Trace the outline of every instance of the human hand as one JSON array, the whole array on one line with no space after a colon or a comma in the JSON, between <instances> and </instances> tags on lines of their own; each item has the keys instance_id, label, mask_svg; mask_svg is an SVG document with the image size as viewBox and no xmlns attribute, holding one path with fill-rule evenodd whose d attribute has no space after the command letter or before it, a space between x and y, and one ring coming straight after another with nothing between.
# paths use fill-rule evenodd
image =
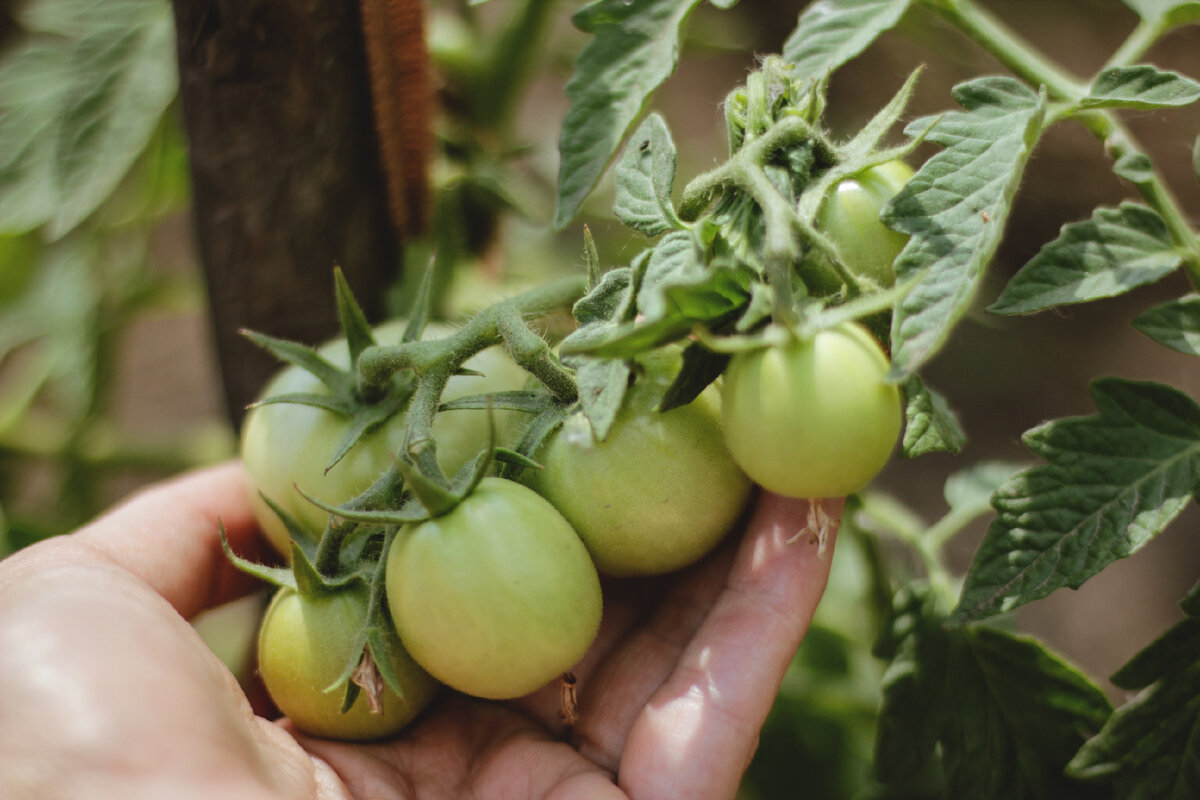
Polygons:
<instances>
[{"instance_id":1,"label":"human hand","mask_svg":"<svg viewBox=\"0 0 1200 800\"><path fill-rule=\"evenodd\" d=\"M253 558L270 552L256 532L239 464L228 464L155 486L78 532L27 549L0 563L0 795L13 800L60 798L298 798L330 799L451 797L616 799L733 798L783 675L810 622L827 580L830 556L801 533L808 517L806 502L761 493L743 532L694 567L670 577L606 582L604 618L598 639L577 669L580 722L569 730L560 719L558 686L502 705L446 692L398 738L365 746L309 738L289 725L255 716L241 688L186 621L200 611L251 590L255 583L228 563L221 551L217 521L222 519L234 550ZM836 519L841 505L824 508Z\"/></svg>"}]
</instances>

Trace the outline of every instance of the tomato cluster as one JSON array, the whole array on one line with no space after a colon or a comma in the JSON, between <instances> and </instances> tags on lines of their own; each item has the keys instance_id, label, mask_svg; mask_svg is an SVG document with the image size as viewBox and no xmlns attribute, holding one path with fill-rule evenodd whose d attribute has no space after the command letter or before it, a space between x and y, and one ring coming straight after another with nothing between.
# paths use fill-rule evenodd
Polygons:
<instances>
[{"instance_id":1,"label":"tomato cluster","mask_svg":"<svg viewBox=\"0 0 1200 800\"><path fill-rule=\"evenodd\" d=\"M437 411L433 426L440 470L449 475L492 446L495 430L526 442L516 480L489 475L423 496L420 480L411 487L429 513L376 527L373 580L358 566L328 585L290 540L289 524L307 532L310 543L328 536L329 510L363 495L407 447L409 416L403 409L362 436L332 468L328 462L347 432L347 419L319 404L273 403L255 407L243 431L243 457L261 527L282 554L291 554L317 578L317 589L285 588L275 597L260 630L260 671L275 702L303 731L332 738L369 739L392 735L420 712L440 684L485 699L525 696L572 669L596 637L603 607L600 574L616 577L659 575L681 569L705 556L737 524L755 484L784 495L813 499L844 496L865 487L889 458L902 426L899 391L887 381L888 359L878 343L858 323L844 322L807 334L787 328L782 336L761 336L731 358L721 378L683 405L661 412L657 407L681 372L681 350L675 346L655 348L628 361L632 377L605 437L598 437L589 418L577 406L549 433L531 440L512 436L520 412L458 409ZM891 264L904 241L877 221L880 207L910 172L899 163L873 168L838 188L822 214L842 267L875 286L892 282ZM442 391L442 400L523 389L529 377L504 350L493 346L466 361ZM323 396L331 390L309 372L290 366L266 388L265 394ZM319 349L320 355L343 369L350 364L344 338ZM381 342L397 336L399 324L375 331ZM435 339L448 331L429 329Z\"/></svg>"}]
</instances>

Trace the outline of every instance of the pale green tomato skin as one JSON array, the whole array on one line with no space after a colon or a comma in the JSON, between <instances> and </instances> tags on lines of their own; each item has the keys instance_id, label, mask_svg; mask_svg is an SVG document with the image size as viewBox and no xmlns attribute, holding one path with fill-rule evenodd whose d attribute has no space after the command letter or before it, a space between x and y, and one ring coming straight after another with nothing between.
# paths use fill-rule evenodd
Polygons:
<instances>
[{"instance_id":1,"label":"pale green tomato skin","mask_svg":"<svg viewBox=\"0 0 1200 800\"><path fill-rule=\"evenodd\" d=\"M346 419L326 410L299 404L283 403L255 407L247 415L242 428L241 451L256 519L269 541L281 554L290 555L289 535L283 523L260 496L260 491L317 537L323 532L329 514L304 498L297 489L328 504L338 505L364 492L403 450L406 428L404 414L397 415L363 438L328 474L324 470L336 452L346 428ZM487 446L489 425L486 412L460 409L438 414L433 429L438 445L439 463L449 476ZM522 388L527 374L499 347L487 349L466 362L465 366L482 372L485 376L453 376L443 396L446 401L464 396ZM293 365L281 371L264 389L262 397L287 393L328 393L328 388L309 372ZM350 360L344 340L335 340L319 348L323 357L344 368ZM399 341L405 323L396 321L376 329L377 342L388 344ZM424 339L449 335L451 328L430 325ZM498 428L517 412L495 411Z\"/></svg>"},{"instance_id":2,"label":"pale green tomato skin","mask_svg":"<svg viewBox=\"0 0 1200 800\"><path fill-rule=\"evenodd\" d=\"M644 373L628 390L623 406L604 441L597 440L584 414L574 413L534 456L545 469L524 471L522 480L558 508L577 531L601 573L617 577L665 574L689 565L711 551L737 521L749 497L753 485L730 455L721 430L720 394L711 386L690 404L660 414L652 407L673 377L680 352L666 349L643 357Z\"/></svg>"},{"instance_id":3,"label":"pale green tomato skin","mask_svg":"<svg viewBox=\"0 0 1200 800\"><path fill-rule=\"evenodd\" d=\"M870 168L839 183L827 199L818 217L818 226L833 242L843 263L854 275L867 278L880 287L891 286L895 280L893 263L907 242L908 236L889 229L878 218L885 204L902 189L914 173L903 161L893 160Z\"/></svg>"},{"instance_id":4,"label":"pale green tomato skin","mask_svg":"<svg viewBox=\"0 0 1200 800\"><path fill-rule=\"evenodd\" d=\"M857 324L847 323L818 333L812 340L798 340L734 355L724 375L723 409L726 440L733 457L756 483L778 494L801 498L841 497L863 488L885 465L901 431L902 411L898 388L884 380L889 368L888 360L872 337Z\"/></svg>"},{"instance_id":5,"label":"pale green tomato skin","mask_svg":"<svg viewBox=\"0 0 1200 800\"><path fill-rule=\"evenodd\" d=\"M302 598L294 589L284 588L277 593L261 623L258 650L259 672L273 701L302 731L318 737L350 741L370 741L398 734L433 699L438 689L437 682L418 666L397 639L391 651L391 665L400 682L403 698L385 686L380 713L371 713L365 694L361 693L349 710L341 714L344 690L324 691L341 676L366 616L367 604L365 592L341 592Z\"/></svg>"},{"instance_id":6,"label":"pale green tomato skin","mask_svg":"<svg viewBox=\"0 0 1200 800\"><path fill-rule=\"evenodd\" d=\"M602 607L599 578L583 544L569 524L548 502L523 485L497 478L485 478L471 495L450 513L400 530L387 555L386 576L387 598L396 629L412 656L438 680L462 692L489 699L506 699L527 695L572 668L588 649L598 630Z\"/></svg>"}]
</instances>

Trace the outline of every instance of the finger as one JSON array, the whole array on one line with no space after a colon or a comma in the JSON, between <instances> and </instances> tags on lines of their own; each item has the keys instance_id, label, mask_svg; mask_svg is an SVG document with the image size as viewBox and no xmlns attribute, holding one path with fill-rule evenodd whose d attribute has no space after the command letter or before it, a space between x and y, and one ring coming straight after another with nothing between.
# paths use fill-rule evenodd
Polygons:
<instances>
[{"instance_id":1,"label":"finger","mask_svg":"<svg viewBox=\"0 0 1200 800\"><path fill-rule=\"evenodd\" d=\"M759 733L786 670L808 628L828 578L832 549L822 552L814 538L804 534L809 512L808 502L763 493L728 577L726 586L671 673L640 714L625 742L618 783L639 800L671 797L732 798L753 753ZM825 510L833 521L840 517L841 501L826 501ZM832 548L834 533L830 531L827 547Z\"/></svg>"},{"instance_id":2,"label":"finger","mask_svg":"<svg viewBox=\"0 0 1200 800\"><path fill-rule=\"evenodd\" d=\"M659 597L652 613L645 615L626 631L622 639L604 653L604 659L592 675L582 675L579 689L580 720L572 740L581 753L607 769L616 773L628 734L645 705L672 672L684 650L704 621L724 586L738 542L732 538L707 558L675 577L668 591Z\"/></svg>"},{"instance_id":3,"label":"finger","mask_svg":"<svg viewBox=\"0 0 1200 800\"><path fill-rule=\"evenodd\" d=\"M237 461L193 472L146 489L67 538L66 545L85 547L145 581L187 619L204 609L240 597L258 585L256 581L232 566L222 551L219 528L224 525L232 550L252 560L270 560L271 554L254 521L242 466Z\"/></svg>"}]
</instances>

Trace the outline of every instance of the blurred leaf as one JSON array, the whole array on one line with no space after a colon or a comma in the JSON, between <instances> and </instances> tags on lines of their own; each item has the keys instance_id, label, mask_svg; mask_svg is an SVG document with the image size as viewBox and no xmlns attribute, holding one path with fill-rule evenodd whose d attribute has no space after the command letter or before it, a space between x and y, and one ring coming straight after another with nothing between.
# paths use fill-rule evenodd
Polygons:
<instances>
[{"instance_id":1,"label":"blurred leaf","mask_svg":"<svg viewBox=\"0 0 1200 800\"><path fill-rule=\"evenodd\" d=\"M652 94L677 66L682 25L701 0L598 0L582 8L572 18L578 29L595 35L576 59L574 73L565 90L570 104L559 140L560 160L555 227L560 229L570 222L607 167Z\"/></svg>"},{"instance_id":2,"label":"blurred leaf","mask_svg":"<svg viewBox=\"0 0 1200 800\"><path fill-rule=\"evenodd\" d=\"M946 113L929 129L929 120L917 120L907 127L908 134L928 130L927 139L946 148L929 159L884 210L881 218L888 227L911 236L895 263L898 285L913 283L912 288L896 306L892 324L893 375L909 376L936 353L972 302L985 267L997 249L1026 162L1042 130L1045 100L1012 78L992 77L960 85L954 90L955 98L967 111Z\"/></svg>"},{"instance_id":3,"label":"blurred leaf","mask_svg":"<svg viewBox=\"0 0 1200 800\"><path fill-rule=\"evenodd\" d=\"M1091 391L1100 415L1052 421L1025 434L1025 445L1047 462L1013 477L992 500L998 512L970 566L959 604L950 621L958 625L1008 611L1066 586L1075 588L1116 560L1132 554L1160 532L1185 507L1200 484L1200 406L1181 392L1163 385L1110 378L1094 381Z\"/></svg>"},{"instance_id":4,"label":"blurred leaf","mask_svg":"<svg viewBox=\"0 0 1200 800\"><path fill-rule=\"evenodd\" d=\"M1099 730L1112 710L1102 691L1082 674L1034 640L987 627L945 631L942 613L928 588L917 585L903 590L897 595L895 613L876 651L894 656L884 678L884 696L878 727L876 771L883 784L902 783L927 772L939 746L948 797L978 800L1040 798L1094 798L1103 795L1063 777L1063 769L1090 732Z\"/></svg>"},{"instance_id":5,"label":"blurred leaf","mask_svg":"<svg viewBox=\"0 0 1200 800\"><path fill-rule=\"evenodd\" d=\"M1191 294L1151 308L1141 314L1132 321L1133 327L1150 338L1167 347L1189 355L1200 355L1200 295Z\"/></svg>"},{"instance_id":6,"label":"blurred leaf","mask_svg":"<svg viewBox=\"0 0 1200 800\"><path fill-rule=\"evenodd\" d=\"M160 0L102 3L92 0L51 0L26 7L31 26L60 36L32 35L4 58L0 70L0 231L20 232L48 222L51 237L60 237L76 226L110 195L152 138L177 91L173 20L169 4Z\"/></svg>"},{"instance_id":7,"label":"blurred leaf","mask_svg":"<svg viewBox=\"0 0 1200 800\"><path fill-rule=\"evenodd\" d=\"M958 513L976 516L991 510L991 497L1007 481L1026 466L1014 462L986 461L974 464L950 475L945 484L943 492L946 501L951 510Z\"/></svg>"},{"instance_id":8,"label":"blurred leaf","mask_svg":"<svg viewBox=\"0 0 1200 800\"><path fill-rule=\"evenodd\" d=\"M1175 72L1159 70L1149 64L1107 69L1097 76L1088 94L1079 103L1080 109L1117 108L1150 109L1177 107L1188 105L1200 99L1200 83Z\"/></svg>"},{"instance_id":9,"label":"blurred leaf","mask_svg":"<svg viewBox=\"0 0 1200 800\"><path fill-rule=\"evenodd\" d=\"M671 199L671 191L675 176L676 162L675 147L666 124L658 114L650 114L638 128L628 142L625 153L615 167L616 193L614 213L624 224L648 237L655 237L669 230L685 228L677 217Z\"/></svg>"},{"instance_id":10,"label":"blurred leaf","mask_svg":"<svg viewBox=\"0 0 1200 800\"><path fill-rule=\"evenodd\" d=\"M942 395L926 386L919 376L913 375L904 383L904 393L906 404L906 420L902 444L903 456L911 458L934 452L945 452L960 453L966 442L966 436L958 420Z\"/></svg>"},{"instance_id":11,"label":"blurred leaf","mask_svg":"<svg viewBox=\"0 0 1200 800\"><path fill-rule=\"evenodd\" d=\"M1200 3L1193 0L1124 0L1122 1L1146 21L1170 27L1181 25L1200 19Z\"/></svg>"},{"instance_id":12,"label":"blurred leaf","mask_svg":"<svg viewBox=\"0 0 1200 800\"><path fill-rule=\"evenodd\" d=\"M820 79L860 54L881 34L894 27L908 10L911 0L819 0L807 7L800 17L797 26L783 45L782 54L785 60L796 65L797 75L802 78Z\"/></svg>"},{"instance_id":13,"label":"blurred leaf","mask_svg":"<svg viewBox=\"0 0 1200 800\"><path fill-rule=\"evenodd\" d=\"M1014 276L998 299L988 310L997 314L1019 314L1030 313L1061 305L1079 303L1116 296L1139 286L1154 282L1178 268L1184 255L1174 247L1165 223L1155 211L1136 203L1124 203L1118 209L1098 208L1089 220L1065 225L1058 238L1044 246L1035 257Z\"/></svg>"}]
</instances>

